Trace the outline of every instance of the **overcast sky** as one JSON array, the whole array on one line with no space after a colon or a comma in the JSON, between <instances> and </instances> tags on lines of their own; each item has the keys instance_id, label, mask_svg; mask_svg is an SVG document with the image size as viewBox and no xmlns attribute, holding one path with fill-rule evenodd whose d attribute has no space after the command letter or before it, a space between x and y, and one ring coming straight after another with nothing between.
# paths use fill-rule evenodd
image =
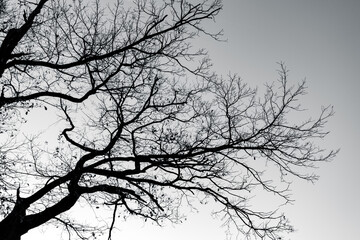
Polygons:
<instances>
[{"instance_id":1,"label":"overcast sky","mask_svg":"<svg viewBox=\"0 0 360 240\"><path fill-rule=\"evenodd\" d=\"M326 148L342 148L334 162L321 165L317 172L321 179L315 184L296 180L292 186L294 204L283 209L297 230L295 233L288 235L286 239L299 240L353 240L358 238L360 207L360 158L358 153L360 134L360 93L360 0L224 0L224 9L215 22L208 25L212 29L224 29L225 37L229 41L221 43L209 40L202 41L202 45L207 47L214 64L214 70L225 75L230 72L237 73L252 86L260 85L267 81L276 81L278 66L275 62L284 61L288 67L291 81L295 83L307 78L308 93L301 102L305 107L309 108L309 114L315 114L319 112L321 105L333 104L336 114L329 122L328 129L332 132L323 143ZM140 239L153 240L173 239L171 240L197 239L218 240L225 239L225 228L221 228L221 220L211 220L210 210L203 208L197 213L189 214L188 221L183 224L161 228L152 227L135 220L119 226L119 239L134 240ZM33 231L23 237L23 240L47 239L44 234L41 238Z\"/></svg>"},{"instance_id":2,"label":"overcast sky","mask_svg":"<svg viewBox=\"0 0 360 240\"><path fill-rule=\"evenodd\" d=\"M293 198L297 201L287 209L288 215L297 230L295 234L289 235L289 239L296 240L350 240L358 238L360 204L360 158L358 154L360 134L360 92L360 1L353 0L234 0L224 2L224 10L218 19L217 24L223 28L228 39L228 43L219 45L211 45L210 52L213 56L215 67L224 72L229 71L236 72L251 84L274 80L277 61L284 61L290 70L290 80L296 82L306 77L309 94L303 99L302 103L311 110L312 115L322 105L333 104L336 114L329 122L328 127L331 133L323 144L329 148L341 148L341 152L333 162L321 165L317 172L320 176L320 180L314 185L304 182L296 182L293 186Z\"/></svg>"}]
</instances>

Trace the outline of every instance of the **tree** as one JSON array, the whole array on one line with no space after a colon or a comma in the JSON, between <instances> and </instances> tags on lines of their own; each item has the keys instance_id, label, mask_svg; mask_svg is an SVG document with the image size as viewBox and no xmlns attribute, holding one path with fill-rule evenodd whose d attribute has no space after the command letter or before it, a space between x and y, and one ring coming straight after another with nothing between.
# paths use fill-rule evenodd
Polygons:
<instances>
[{"instance_id":1,"label":"tree","mask_svg":"<svg viewBox=\"0 0 360 240\"><path fill-rule=\"evenodd\" d=\"M91 2L62 0L8 1L2 5L0 18L1 22L0 72L1 82L0 108L1 112L0 187L1 215L0 230L3 240L17 240L29 230L45 224L64 227L70 238L90 239L96 237L101 226L86 225L69 211L78 203L86 203L91 207L112 209L113 214L107 228L110 240L118 210L127 215L136 215L160 224L164 221L178 222L181 218L180 206L195 199L201 201L212 198L221 208L226 220L248 238L278 239L282 232L292 231L292 227L282 214L257 210L248 205L249 198L260 190L274 194L286 202L290 201L288 187L291 177L314 181L316 177L305 170L318 162L331 160L337 151L327 151L317 146L315 139L326 137L324 125L333 112L330 107L323 108L318 118L296 122L287 120L292 114L302 110L297 101L305 92L305 82L289 87L287 69L280 63L279 80L267 86L262 97L235 75L224 79L211 72L211 63L204 50L193 50L191 40L202 35L218 40L222 33L208 33L202 26L202 22L215 17L222 8L219 0L194 3L179 0L161 2L138 0L133 3L118 1L105 5L99 0ZM40 109L59 118L57 124L51 126L56 135L44 142L40 136L21 135L21 127L28 119L28 112ZM269 179L263 170L274 169L279 178Z\"/></svg>"}]
</instances>

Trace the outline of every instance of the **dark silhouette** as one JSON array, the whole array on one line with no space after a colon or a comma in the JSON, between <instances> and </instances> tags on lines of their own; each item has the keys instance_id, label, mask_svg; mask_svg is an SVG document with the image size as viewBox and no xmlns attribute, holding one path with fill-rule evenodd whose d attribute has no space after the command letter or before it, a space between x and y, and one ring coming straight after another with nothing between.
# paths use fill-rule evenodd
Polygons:
<instances>
[{"instance_id":1,"label":"dark silhouette","mask_svg":"<svg viewBox=\"0 0 360 240\"><path fill-rule=\"evenodd\" d=\"M288 181L293 177L314 181L316 176L307 174L306 169L318 162L330 160L336 152L326 152L315 145L315 139L324 137L328 133L322 128L332 113L331 108L323 108L319 118L290 123L287 116L302 110L297 101L304 92L304 81L296 86L288 86L286 67L280 63L279 80L273 85L267 86L262 97L235 75L224 79L210 72L211 64L204 50L193 50L191 40L202 35L218 40L222 33L209 33L201 26L202 22L214 18L221 9L221 1L204 1L198 4L190 4L180 0L159 2L139 1L132 3L118 1L107 7L99 1L56 1L40 0L35 4L25 1L12 4L7 0L1 7L0 45L0 139L0 234L2 240L16 240L31 229L46 224L62 227L72 240L94 238L106 227L110 240L118 210L123 214L134 215L157 222L182 220L178 211L181 204L191 204L190 198L199 200L212 199L223 208L224 219L247 237L277 239L280 233L293 230L283 215L250 207L246 201L259 190L271 193L288 203ZM58 116L58 124L45 129L57 132L53 140L40 141L40 136L25 136L18 130L33 109L43 109L49 115ZM78 202L97 208L112 209L111 220L107 226L85 225L69 211ZM267 170L278 174L278 179L267 178Z\"/></svg>"}]
</instances>

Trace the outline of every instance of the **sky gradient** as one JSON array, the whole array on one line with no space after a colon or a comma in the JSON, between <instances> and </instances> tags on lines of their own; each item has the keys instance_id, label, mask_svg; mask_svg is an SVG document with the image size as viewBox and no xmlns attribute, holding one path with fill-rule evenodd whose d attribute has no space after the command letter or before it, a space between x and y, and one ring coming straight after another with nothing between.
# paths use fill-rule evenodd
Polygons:
<instances>
[{"instance_id":1,"label":"sky gradient","mask_svg":"<svg viewBox=\"0 0 360 240\"><path fill-rule=\"evenodd\" d=\"M327 128L332 133L321 143L328 149L342 149L333 162L319 165L316 173L320 175L320 180L314 184L296 180L292 186L292 195L295 200L294 204L283 208L297 231L289 235L284 239L299 240L355 240L358 236L358 227L360 212L360 173L360 157L358 152L360 135L359 119L360 115L360 1L355 0L224 0L224 8L214 23L207 23L207 29L214 30L223 29L226 42L218 42L205 38L201 40L202 47L207 48L214 64L214 70L221 74L236 73L252 86L260 86L266 82L274 82L277 78L278 61L284 61L289 71L289 77L294 84L306 78L309 93L301 99L301 104L309 110L303 118L318 114L322 105L333 105L336 114L329 122ZM154 240L186 240L197 239L217 240L226 239L225 228L221 228L221 219L213 220L210 215L210 207L199 208L199 213L190 213L186 222L180 225L158 228L134 219L120 225L117 233L118 239L135 240L139 239ZM47 239L47 235L40 234L35 230L24 236L23 240Z\"/></svg>"}]
</instances>

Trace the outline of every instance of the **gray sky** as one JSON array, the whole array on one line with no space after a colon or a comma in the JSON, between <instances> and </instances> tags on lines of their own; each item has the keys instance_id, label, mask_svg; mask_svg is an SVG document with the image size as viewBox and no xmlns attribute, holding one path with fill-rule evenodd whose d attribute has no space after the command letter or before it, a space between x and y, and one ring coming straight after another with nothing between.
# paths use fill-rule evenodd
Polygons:
<instances>
[{"instance_id":1,"label":"gray sky","mask_svg":"<svg viewBox=\"0 0 360 240\"><path fill-rule=\"evenodd\" d=\"M295 83L305 78L307 79L308 93L300 102L309 110L309 114L314 115L320 111L320 106L332 104L336 113L327 126L331 133L323 143L327 148L342 148L334 162L321 165L317 172L321 178L315 185L301 181L295 181L292 185L294 204L283 209L298 231L285 238L295 240L353 240L358 237L358 227L360 212L360 173L360 158L357 151L360 137L360 129L358 125L360 117L360 37L360 0L224 0L224 9L215 23L208 24L210 29L223 29L228 42L222 43L209 40L202 41L202 45L207 48L214 63L214 70L222 74L237 73L253 87L268 81L275 81L277 77L277 61L284 61L290 71L290 80ZM225 228L221 228L221 220L211 220L209 208L203 208L197 213L192 213L184 224L162 228L151 227L136 220L132 220L119 226L120 231L118 236L122 239L133 240L141 239L152 240L164 240L170 238L174 240L193 239L219 240L225 238ZM40 239L35 232L24 236L23 240L46 239L44 234ZM306 114L304 118L311 116Z\"/></svg>"},{"instance_id":2,"label":"gray sky","mask_svg":"<svg viewBox=\"0 0 360 240\"><path fill-rule=\"evenodd\" d=\"M214 56L215 67L221 71L229 71L236 72L251 84L255 83L260 84L265 81L273 81L276 76L277 61L284 61L290 70L290 79L295 82L306 77L309 93L301 102L315 114L321 105L333 104L336 114L330 121L327 128L332 132L324 142L324 146L331 148L341 148L341 152L333 162L321 165L317 172L320 176L320 180L314 185L304 182L297 181L293 186L293 197L296 201L293 205L287 208L288 216L298 230L295 234L288 235L293 240L335 240L339 239L350 240L358 237L357 233L360 213L360 189L358 185L360 181L360 158L357 151L360 135L359 121L360 117L360 45L360 1L356 0L252 0L224 1L224 10L216 23L224 29L228 42L221 45L211 45L210 53Z\"/></svg>"},{"instance_id":3,"label":"gray sky","mask_svg":"<svg viewBox=\"0 0 360 240\"><path fill-rule=\"evenodd\" d=\"M357 151L360 135L359 121L360 117L360 45L360 1L354 0L243 0L224 1L224 11L220 15L216 24L224 29L228 42L224 44L213 43L209 44L209 50L216 68L226 74L228 71L236 72L251 84L259 85L266 81L274 81L276 77L276 62L284 60L290 71L290 80L295 82L306 78L309 94L301 101L314 115L321 105L334 105L336 114L329 122L328 129L332 132L324 142L324 146L331 148L341 148L341 152L333 162L321 165L317 172L321 178L315 185L297 180L293 186L293 198L297 201L291 206L286 208L289 217L298 231L288 236L293 240L319 240L356 239L360 212L360 189L358 185L360 181L360 158Z\"/></svg>"},{"instance_id":4,"label":"gray sky","mask_svg":"<svg viewBox=\"0 0 360 240\"><path fill-rule=\"evenodd\" d=\"M296 201L293 206L286 208L292 222L298 230L295 234L288 235L293 240L319 240L356 239L360 212L360 189L358 185L360 181L360 158L357 151L360 135L359 119L360 115L360 44L360 1L354 0L265 0L242 0L238 1L224 1L224 10L218 20L218 24L223 27L229 42L220 47L212 44L210 52L214 57L215 67L223 71L237 72L249 83L260 83L264 81L273 81L276 76L275 70L277 61L284 61L290 70L290 79L296 82L306 77L309 93L302 102L313 114L322 105L334 104L336 114L330 121L327 128L332 132L325 141L324 146L331 148L341 148L341 152L333 162L321 165L317 172L320 176L320 180L314 185L304 182L297 182L293 186L293 197Z\"/></svg>"}]
</instances>

